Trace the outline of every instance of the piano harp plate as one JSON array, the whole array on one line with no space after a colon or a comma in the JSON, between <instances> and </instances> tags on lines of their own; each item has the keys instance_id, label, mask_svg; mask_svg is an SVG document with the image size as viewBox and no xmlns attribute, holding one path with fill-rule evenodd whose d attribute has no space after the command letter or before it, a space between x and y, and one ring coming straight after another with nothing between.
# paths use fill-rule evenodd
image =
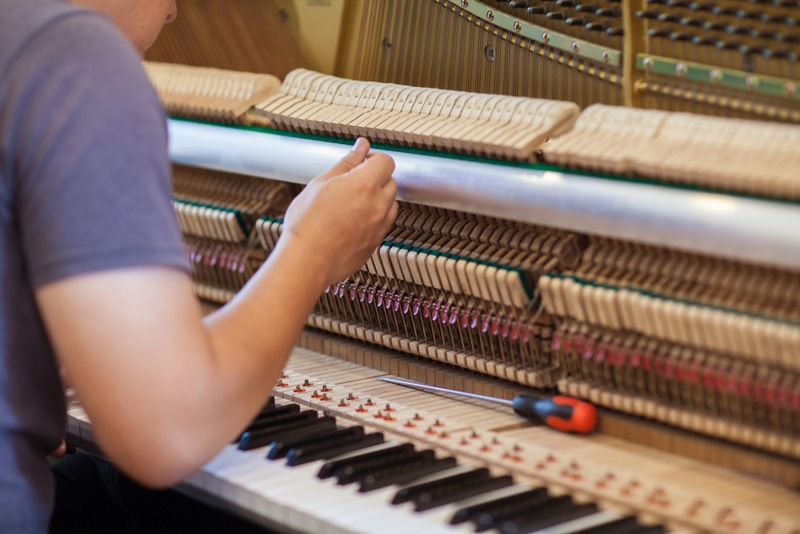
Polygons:
<instances>
[{"instance_id":1,"label":"piano harp plate","mask_svg":"<svg viewBox=\"0 0 800 534\"><path fill-rule=\"evenodd\" d=\"M672 528L722 532L762 532L767 524L769 534L794 533L800 526L797 496L794 492L684 458L658 452L606 435L572 436L526 422L496 404L444 394L420 392L374 379L390 374L298 347L289 361L286 373L274 390L277 403L293 402L336 416L339 425L361 424L369 431L383 432L388 440L414 443L421 448L433 448L439 456L455 456L461 465L488 467L494 475L513 474L515 483L533 486L546 485L553 495L570 493L577 502L593 502L614 513L636 512L647 523L665 523ZM383 502L397 490L360 494L349 486L341 487L315 479L317 463L290 469L281 461L265 461L266 447L245 452L228 445L219 455L181 485L179 490L271 528L301 532L377 532L388 524L409 526L401 532L467 532L443 524L455 508L417 514L402 506L390 506ZM84 449L96 449L89 419L75 400L69 407L68 430L71 440ZM351 524L336 515L343 510L363 510L381 506L379 512ZM475 375L455 371L456 379ZM325 510L324 502L343 503ZM302 493L300 501L288 499Z\"/></svg>"}]
</instances>

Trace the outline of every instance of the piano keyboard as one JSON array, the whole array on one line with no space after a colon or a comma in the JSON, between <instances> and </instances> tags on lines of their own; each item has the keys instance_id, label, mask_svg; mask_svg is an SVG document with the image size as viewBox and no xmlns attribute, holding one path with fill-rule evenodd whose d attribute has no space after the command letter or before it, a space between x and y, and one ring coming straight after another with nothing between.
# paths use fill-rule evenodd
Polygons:
<instances>
[{"instance_id":1,"label":"piano keyboard","mask_svg":"<svg viewBox=\"0 0 800 534\"><path fill-rule=\"evenodd\" d=\"M374 379L387 373L297 348L275 390L276 406L265 410L240 442L247 451L231 444L182 486L186 492L201 495L267 525L287 525L300 532L328 533L357 532L470 532L494 529L499 532L600 533L610 532L637 533L662 532L666 528L729 532L794 533L800 525L793 493L687 460L656 453L607 436L575 437L528 424L503 408L483 401L415 391ZM94 447L91 424L78 403L70 405L68 432L78 446ZM269 415L276 409L297 414L307 411L305 423ZM321 479L317 476L324 466L335 475ZM263 442L278 437L286 442L283 446ZM269 451L280 459L266 460ZM453 526L455 518L466 519Z\"/></svg>"}]
</instances>

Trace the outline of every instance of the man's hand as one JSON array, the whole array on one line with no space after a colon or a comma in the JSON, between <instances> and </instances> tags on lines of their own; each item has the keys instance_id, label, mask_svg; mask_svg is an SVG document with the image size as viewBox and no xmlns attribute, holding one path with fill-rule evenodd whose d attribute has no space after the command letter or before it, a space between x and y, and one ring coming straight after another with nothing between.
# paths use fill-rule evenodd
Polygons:
<instances>
[{"instance_id":1,"label":"man's hand","mask_svg":"<svg viewBox=\"0 0 800 534\"><path fill-rule=\"evenodd\" d=\"M75 454L75 447L64 440L62 440L60 444L50 455L53 459L59 459L63 458L67 454Z\"/></svg>"},{"instance_id":2,"label":"man's hand","mask_svg":"<svg viewBox=\"0 0 800 534\"><path fill-rule=\"evenodd\" d=\"M379 153L369 154L370 144L363 138L357 141L352 151L330 170L311 181L305 189L290 205L285 217L284 238L290 240L290 247L302 247L313 261L312 268L323 269L328 286L346 278L363 265L382 241L397 215L398 206L396 201L397 183L392 177L394 162L390 157Z\"/></svg>"},{"instance_id":3,"label":"man's hand","mask_svg":"<svg viewBox=\"0 0 800 534\"><path fill-rule=\"evenodd\" d=\"M367 156L370 145L363 140L337 166L311 182L287 212L285 233L263 266L229 305L203 319L188 274L168 267L147 266L92 272L56 281L37 290L37 301L53 345L92 421L94 434L104 452L135 480L152 487L168 487L197 470L244 429L269 396L324 285L340 281L362 265L378 245L397 214L392 159L382 155Z\"/></svg>"}]
</instances>

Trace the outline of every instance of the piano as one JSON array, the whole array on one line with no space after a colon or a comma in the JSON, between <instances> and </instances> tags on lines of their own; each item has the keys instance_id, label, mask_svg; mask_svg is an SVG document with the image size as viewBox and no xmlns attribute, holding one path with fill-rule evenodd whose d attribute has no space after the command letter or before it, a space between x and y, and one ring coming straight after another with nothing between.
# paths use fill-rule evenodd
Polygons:
<instances>
[{"instance_id":1,"label":"piano","mask_svg":"<svg viewBox=\"0 0 800 534\"><path fill-rule=\"evenodd\" d=\"M362 270L323 293L273 398L249 429L179 489L280 532L653 532L800 533L800 311L800 210L797 205L798 71L794 41L800 5L792 1L540 1L414 0L264 5L241 1L242 8L301 27L303 10L334 10L343 30L334 67L274 69L279 81L230 71L185 70L149 62L147 67L168 108L176 208L195 273L195 292L210 307L230 301L276 244L286 206L305 183L337 161L355 135L366 135L395 159L402 212L386 240ZM500 406L445 394L415 391L376 380L387 375L508 400L518 393L563 394L588 400L600 410L598 431L590 436L564 434L519 418ZM169 28L174 57L163 48L151 59L232 69L209 52L204 62L187 60L182 35L192 27ZM88 451L95 447L90 423L76 399L70 406L68 435ZM191 20L202 15L202 0L181 5Z\"/></svg>"}]
</instances>

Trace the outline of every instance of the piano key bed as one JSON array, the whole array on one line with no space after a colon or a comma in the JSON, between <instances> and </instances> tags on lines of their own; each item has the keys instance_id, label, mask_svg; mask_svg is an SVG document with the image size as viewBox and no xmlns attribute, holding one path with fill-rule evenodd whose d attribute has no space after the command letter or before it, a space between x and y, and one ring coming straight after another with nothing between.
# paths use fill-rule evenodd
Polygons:
<instances>
[{"instance_id":1,"label":"piano key bed","mask_svg":"<svg viewBox=\"0 0 800 534\"><path fill-rule=\"evenodd\" d=\"M523 421L504 407L451 395L416 391L375 380L389 374L298 347L273 391L275 395L245 431L206 466L176 489L278 531L311 533L534 532L554 534L646 533L692 531L795 533L800 526L795 497L790 490L765 489L768 485L690 460L656 452L605 435L571 436ZM68 436L77 446L97 452L89 418L73 396L69 407Z\"/></svg>"}]
</instances>

